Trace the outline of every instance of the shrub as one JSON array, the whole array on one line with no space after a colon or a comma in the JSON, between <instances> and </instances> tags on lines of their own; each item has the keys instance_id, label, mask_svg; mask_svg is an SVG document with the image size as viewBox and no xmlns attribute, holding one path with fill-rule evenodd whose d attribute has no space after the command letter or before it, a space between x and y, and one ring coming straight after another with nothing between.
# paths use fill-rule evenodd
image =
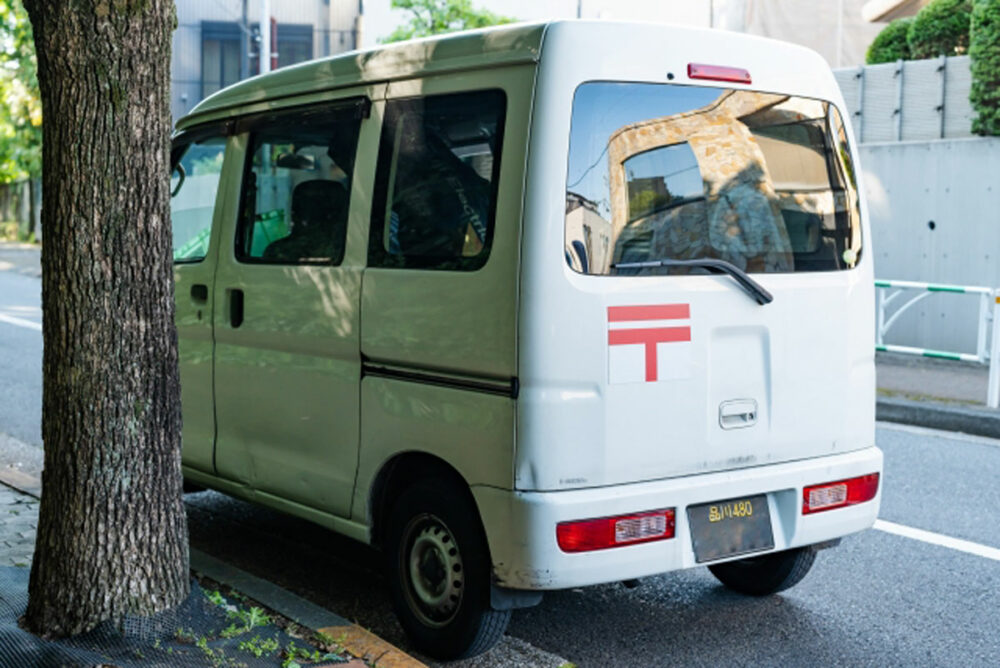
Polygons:
<instances>
[{"instance_id":1,"label":"shrub","mask_svg":"<svg viewBox=\"0 0 1000 668\"><path fill-rule=\"evenodd\" d=\"M972 4L972 0L933 0L916 14L909 27L908 34L908 42L911 59L920 59L931 58L943 55L952 56L966 53L969 45L969 35Z\"/></svg>"},{"instance_id":2,"label":"shrub","mask_svg":"<svg viewBox=\"0 0 1000 668\"><path fill-rule=\"evenodd\" d=\"M875 38L869 47L866 54L866 63L870 65L910 59L910 55L908 43L908 31L912 20L911 16L894 20L885 27Z\"/></svg>"},{"instance_id":3,"label":"shrub","mask_svg":"<svg viewBox=\"0 0 1000 668\"><path fill-rule=\"evenodd\" d=\"M972 81L970 100L977 113L972 129L975 133L985 135L1000 135L1000 0L975 0L972 16L969 54L971 59Z\"/></svg>"}]
</instances>

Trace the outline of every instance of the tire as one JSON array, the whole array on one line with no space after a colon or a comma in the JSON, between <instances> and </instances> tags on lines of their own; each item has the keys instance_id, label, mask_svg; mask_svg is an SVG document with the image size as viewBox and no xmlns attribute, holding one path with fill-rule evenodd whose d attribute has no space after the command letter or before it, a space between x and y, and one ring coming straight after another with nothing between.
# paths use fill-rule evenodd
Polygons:
<instances>
[{"instance_id":1,"label":"tire","mask_svg":"<svg viewBox=\"0 0 1000 668\"><path fill-rule=\"evenodd\" d=\"M491 561L485 535L478 519L478 513L468 495L447 480L435 479L420 482L407 489L394 504L389 517L387 541L387 564L394 608L403 628L416 648L435 659L446 660L471 657L488 650L502 637L510 618L510 611L495 611L490 606Z\"/></svg>"},{"instance_id":2,"label":"tire","mask_svg":"<svg viewBox=\"0 0 1000 668\"><path fill-rule=\"evenodd\" d=\"M766 596L788 589L802 580L811 568L815 560L817 551L811 546L707 566L713 575L726 587L740 593L755 596Z\"/></svg>"}]
</instances>

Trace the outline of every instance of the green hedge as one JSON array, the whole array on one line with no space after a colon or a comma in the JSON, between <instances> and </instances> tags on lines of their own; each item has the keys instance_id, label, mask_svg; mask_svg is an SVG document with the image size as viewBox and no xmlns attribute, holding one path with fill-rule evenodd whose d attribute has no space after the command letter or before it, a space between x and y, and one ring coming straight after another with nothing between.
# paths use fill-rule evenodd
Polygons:
<instances>
[{"instance_id":1,"label":"green hedge","mask_svg":"<svg viewBox=\"0 0 1000 668\"><path fill-rule=\"evenodd\" d=\"M1000 135L1000 0L975 0L971 24L971 43L969 51L973 79L970 98L977 115L972 128L973 132L984 135Z\"/></svg>"},{"instance_id":2,"label":"green hedge","mask_svg":"<svg viewBox=\"0 0 1000 668\"><path fill-rule=\"evenodd\" d=\"M909 27L908 34L908 45L912 59L923 59L936 57L942 55L959 55L967 52L969 45L969 37L972 0L933 0L916 14Z\"/></svg>"},{"instance_id":3,"label":"green hedge","mask_svg":"<svg viewBox=\"0 0 1000 668\"><path fill-rule=\"evenodd\" d=\"M869 47L866 54L866 63L870 65L910 59L910 53L907 39L909 27L912 22L912 17L907 17L894 20L885 27L876 37Z\"/></svg>"}]
</instances>

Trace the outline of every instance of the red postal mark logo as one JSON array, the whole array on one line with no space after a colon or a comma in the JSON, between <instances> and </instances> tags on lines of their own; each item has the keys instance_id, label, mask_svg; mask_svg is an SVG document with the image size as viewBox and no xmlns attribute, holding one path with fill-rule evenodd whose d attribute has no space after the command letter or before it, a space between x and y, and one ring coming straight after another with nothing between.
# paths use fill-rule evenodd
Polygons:
<instances>
[{"instance_id":1,"label":"red postal mark logo","mask_svg":"<svg viewBox=\"0 0 1000 668\"><path fill-rule=\"evenodd\" d=\"M611 306L607 308L609 358L609 383L641 382L655 382L663 376L662 369L663 356L658 348L659 344L685 344L683 350L674 350L667 353L672 362L678 359L676 352L689 360L690 356L691 329L689 325L675 326L663 326L665 321L690 320L690 304L661 304L657 305ZM684 377L689 374L683 372L689 365L685 362L681 365L673 364L667 365L675 372L666 374L673 377Z\"/></svg>"}]
</instances>

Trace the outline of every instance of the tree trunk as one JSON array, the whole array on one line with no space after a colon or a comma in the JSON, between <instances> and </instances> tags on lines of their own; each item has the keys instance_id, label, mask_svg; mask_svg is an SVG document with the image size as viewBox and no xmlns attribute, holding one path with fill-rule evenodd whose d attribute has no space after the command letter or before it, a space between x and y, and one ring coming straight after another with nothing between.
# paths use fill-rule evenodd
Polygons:
<instances>
[{"instance_id":1,"label":"tree trunk","mask_svg":"<svg viewBox=\"0 0 1000 668\"><path fill-rule=\"evenodd\" d=\"M34 28L42 103L44 108L42 225L46 236L42 256L43 324L43 435L45 454L42 501L24 625L30 632L49 637L77 634L125 615L148 615L178 605L189 592L189 565L180 462L180 409L173 294L169 208L169 85L170 43L175 17L173 0L23 0Z\"/></svg>"}]
</instances>

